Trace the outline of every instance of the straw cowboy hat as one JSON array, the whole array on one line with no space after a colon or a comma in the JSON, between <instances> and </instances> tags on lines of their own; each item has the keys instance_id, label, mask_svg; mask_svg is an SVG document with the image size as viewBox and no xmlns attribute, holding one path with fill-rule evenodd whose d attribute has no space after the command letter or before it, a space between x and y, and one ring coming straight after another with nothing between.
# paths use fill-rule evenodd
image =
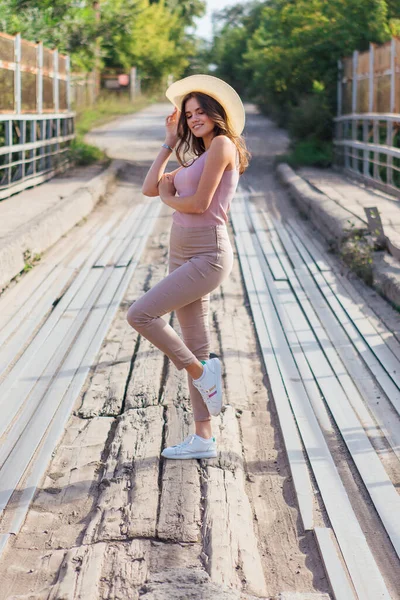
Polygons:
<instances>
[{"instance_id":1,"label":"straw cowboy hat","mask_svg":"<svg viewBox=\"0 0 400 600\"><path fill-rule=\"evenodd\" d=\"M166 92L167 98L181 111L183 98L190 92L201 92L210 96L216 100L222 105L226 112L230 126L236 135L240 135L244 129L245 121L245 111L241 99L235 90L229 85L221 79L207 75L200 74L187 77L170 84Z\"/></svg>"}]
</instances>

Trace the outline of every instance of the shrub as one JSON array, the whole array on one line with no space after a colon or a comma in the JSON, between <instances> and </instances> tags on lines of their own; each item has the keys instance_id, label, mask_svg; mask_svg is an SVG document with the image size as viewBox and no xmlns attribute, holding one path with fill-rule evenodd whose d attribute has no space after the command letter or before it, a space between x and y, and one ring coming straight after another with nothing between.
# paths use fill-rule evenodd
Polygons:
<instances>
[{"instance_id":1,"label":"shrub","mask_svg":"<svg viewBox=\"0 0 400 600\"><path fill-rule=\"evenodd\" d=\"M333 161L333 147L330 142L308 141L294 143L292 150L289 154L282 155L277 158L278 162L287 162L293 169L301 166L313 166L323 168L327 168L331 166Z\"/></svg>"},{"instance_id":2,"label":"shrub","mask_svg":"<svg viewBox=\"0 0 400 600\"><path fill-rule=\"evenodd\" d=\"M290 136L294 141L301 140L310 140L327 141L332 139L333 127L333 116L323 90L319 90L309 95L303 96L300 100L298 106L292 107L289 114L288 129ZM318 82L314 82L315 89Z\"/></svg>"},{"instance_id":3,"label":"shrub","mask_svg":"<svg viewBox=\"0 0 400 600\"><path fill-rule=\"evenodd\" d=\"M81 136L77 136L71 143L69 150L69 159L74 163L81 166L93 164L95 162L106 158L104 152L95 146L87 144L84 142Z\"/></svg>"}]
</instances>

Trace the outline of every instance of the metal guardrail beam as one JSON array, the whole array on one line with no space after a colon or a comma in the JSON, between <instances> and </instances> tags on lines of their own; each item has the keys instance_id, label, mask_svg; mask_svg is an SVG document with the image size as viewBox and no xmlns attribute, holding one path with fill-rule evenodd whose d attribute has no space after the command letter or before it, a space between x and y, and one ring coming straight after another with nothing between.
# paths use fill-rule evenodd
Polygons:
<instances>
[{"instance_id":1,"label":"metal guardrail beam","mask_svg":"<svg viewBox=\"0 0 400 600\"><path fill-rule=\"evenodd\" d=\"M336 129L334 139L335 163L383 190L399 195L400 189L400 62L400 39L394 37L391 41L381 46L370 44L369 51L361 53L354 52L352 57L346 58L338 62L338 86L337 91L338 115L334 120Z\"/></svg>"},{"instance_id":2,"label":"metal guardrail beam","mask_svg":"<svg viewBox=\"0 0 400 600\"><path fill-rule=\"evenodd\" d=\"M29 187L43 182L53 176L67 165L68 161L67 155L70 141L75 137L74 113L45 115L38 114L28 115L2 115L0 121L0 200L8 197Z\"/></svg>"}]
</instances>

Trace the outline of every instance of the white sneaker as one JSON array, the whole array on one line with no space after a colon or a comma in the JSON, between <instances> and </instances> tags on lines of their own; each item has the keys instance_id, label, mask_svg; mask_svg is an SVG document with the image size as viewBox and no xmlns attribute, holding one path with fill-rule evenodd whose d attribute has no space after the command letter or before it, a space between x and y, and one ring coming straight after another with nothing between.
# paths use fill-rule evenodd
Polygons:
<instances>
[{"instance_id":1,"label":"white sneaker","mask_svg":"<svg viewBox=\"0 0 400 600\"><path fill-rule=\"evenodd\" d=\"M221 364L219 358L213 358L206 361L202 361L204 367L204 371L202 375L199 379L193 379L193 384L199 391L209 411L212 416L217 416L220 414L222 407L222 387Z\"/></svg>"},{"instance_id":2,"label":"white sneaker","mask_svg":"<svg viewBox=\"0 0 400 600\"><path fill-rule=\"evenodd\" d=\"M207 440L195 434L191 434L181 443L177 445L165 448L161 453L163 457L171 459L196 459L213 458L217 457L216 441L214 437L210 438Z\"/></svg>"}]
</instances>

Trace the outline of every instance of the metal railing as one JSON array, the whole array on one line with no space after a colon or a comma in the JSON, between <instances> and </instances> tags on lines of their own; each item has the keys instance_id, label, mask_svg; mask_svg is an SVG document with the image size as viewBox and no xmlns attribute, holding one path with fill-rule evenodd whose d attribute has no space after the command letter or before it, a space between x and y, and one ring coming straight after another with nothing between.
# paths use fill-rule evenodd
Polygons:
<instances>
[{"instance_id":1,"label":"metal railing","mask_svg":"<svg viewBox=\"0 0 400 600\"><path fill-rule=\"evenodd\" d=\"M35 44L21 39L21 35L11 36L0 33L0 200L33 185L41 183L66 166L68 145L74 137L74 114L71 110L70 63L69 57L44 47L42 43Z\"/></svg>"},{"instance_id":2,"label":"metal railing","mask_svg":"<svg viewBox=\"0 0 400 600\"><path fill-rule=\"evenodd\" d=\"M400 189L400 39L395 38L380 47L371 44L368 52L361 53L355 52L351 58L339 62L338 97L338 115L335 120L335 135L334 139L336 164L382 189L399 195Z\"/></svg>"},{"instance_id":3,"label":"metal railing","mask_svg":"<svg viewBox=\"0 0 400 600\"><path fill-rule=\"evenodd\" d=\"M68 162L67 154L69 143L74 137L74 119L71 114L23 115L14 116L0 115L0 200L29 187L43 182L65 168Z\"/></svg>"}]
</instances>

